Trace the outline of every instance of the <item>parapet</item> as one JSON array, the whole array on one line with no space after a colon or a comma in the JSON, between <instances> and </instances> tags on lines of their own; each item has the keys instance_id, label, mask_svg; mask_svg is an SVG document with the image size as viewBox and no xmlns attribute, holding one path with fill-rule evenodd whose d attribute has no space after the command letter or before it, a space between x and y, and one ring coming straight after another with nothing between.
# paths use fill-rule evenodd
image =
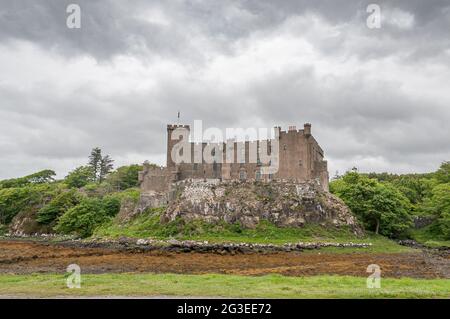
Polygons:
<instances>
[{"instance_id":1,"label":"parapet","mask_svg":"<svg viewBox=\"0 0 450 319\"><path fill-rule=\"evenodd\" d=\"M168 124L167 127L168 130L176 130L174 129L182 128L190 130L190 125L173 124Z\"/></svg>"}]
</instances>

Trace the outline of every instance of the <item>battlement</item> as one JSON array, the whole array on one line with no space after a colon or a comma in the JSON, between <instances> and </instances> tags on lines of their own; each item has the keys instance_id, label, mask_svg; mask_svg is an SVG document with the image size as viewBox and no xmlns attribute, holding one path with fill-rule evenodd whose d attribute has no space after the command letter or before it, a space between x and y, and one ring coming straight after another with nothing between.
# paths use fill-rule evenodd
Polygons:
<instances>
[{"instance_id":1,"label":"battlement","mask_svg":"<svg viewBox=\"0 0 450 319\"><path fill-rule=\"evenodd\" d=\"M202 179L207 179L211 178L225 180L256 180L261 181L284 180L307 181L319 178L323 187L327 190L328 180L327 164L324 160L324 154L317 142L311 134L311 123L305 123L301 129L291 124L284 132L280 126L274 126L276 141L265 135L260 139L256 136L246 136L246 140L240 140L239 137L229 138L224 141L195 141L187 138L188 145L180 143L181 132L174 140L172 136L173 130L180 129L188 130L187 134L191 134L190 125L176 124L168 124L167 155L167 167L144 166L144 171L140 173L139 178L142 188L146 190L161 191L169 188L171 183L191 178ZM257 155L258 149L268 153L263 156L271 156L271 163L277 168L271 173L261 169L262 163L261 154ZM180 162L176 163L172 156L172 152L175 146L182 148L177 150L179 155L184 156ZM211 164L205 157L211 155L220 156ZM264 145L266 141L267 150L263 150ZM212 154L203 154L210 151ZM182 139L187 139L185 134Z\"/></svg>"},{"instance_id":2,"label":"battlement","mask_svg":"<svg viewBox=\"0 0 450 319\"><path fill-rule=\"evenodd\" d=\"M296 129L298 128L294 125L288 126L288 130L281 130L281 127L279 126L274 127L276 131L277 129L279 134L279 135L283 134L295 134L299 133L304 135L308 137L311 135L311 124L309 123L305 123L303 129Z\"/></svg>"},{"instance_id":3,"label":"battlement","mask_svg":"<svg viewBox=\"0 0 450 319\"><path fill-rule=\"evenodd\" d=\"M174 124L168 124L167 127L168 130L174 130L178 128L182 128L190 130L190 125Z\"/></svg>"}]
</instances>

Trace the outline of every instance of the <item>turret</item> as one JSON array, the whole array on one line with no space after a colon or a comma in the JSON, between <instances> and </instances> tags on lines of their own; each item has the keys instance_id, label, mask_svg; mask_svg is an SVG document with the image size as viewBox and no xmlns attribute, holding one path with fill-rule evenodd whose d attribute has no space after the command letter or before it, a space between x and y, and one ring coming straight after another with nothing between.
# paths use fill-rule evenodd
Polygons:
<instances>
[{"instance_id":1,"label":"turret","mask_svg":"<svg viewBox=\"0 0 450 319\"><path fill-rule=\"evenodd\" d=\"M311 124L309 123L305 123L304 126L304 135L307 137L311 136Z\"/></svg>"},{"instance_id":2,"label":"turret","mask_svg":"<svg viewBox=\"0 0 450 319\"><path fill-rule=\"evenodd\" d=\"M172 159L171 153L174 146L175 145L181 140L179 136L174 136L174 139L172 139L172 135L176 129L186 129L189 133L190 129L190 125L180 125L168 124L167 127L167 167L169 168L173 168L175 167L175 163ZM177 135L179 134L174 134Z\"/></svg>"}]
</instances>

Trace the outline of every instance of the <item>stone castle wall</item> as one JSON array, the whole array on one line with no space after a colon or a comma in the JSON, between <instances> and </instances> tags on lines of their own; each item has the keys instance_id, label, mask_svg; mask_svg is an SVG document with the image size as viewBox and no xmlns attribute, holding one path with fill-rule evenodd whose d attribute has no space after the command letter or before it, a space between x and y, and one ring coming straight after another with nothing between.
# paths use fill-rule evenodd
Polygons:
<instances>
[{"instance_id":1,"label":"stone castle wall","mask_svg":"<svg viewBox=\"0 0 450 319\"><path fill-rule=\"evenodd\" d=\"M146 167L140 175L141 187L144 192L167 192L173 182L189 179L250 180L260 180L264 181L277 180L282 180L302 182L312 180L318 181L324 190L328 190L328 178L327 163L324 159L324 152L311 134L311 124L305 124L303 129L298 130L294 127L290 127L288 131L281 131L281 127L277 127L279 150L279 165L278 172L274 174L261 174L261 169L265 164L250 161L250 151L257 149L260 141L248 141L241 143L236 142L227 144L190 143L190 162L177 164L172 159L172 150L182 140L182 136L173 139L172 132L184 130L184 136L189 136L190 130L189 125L167 125L168 136L167 141L167 167L162 168ZM196 156L203 154L204 148L214 146L224 150L222 160L218 157L216 163L207 163L203 161L195 163ZM245 161L241 164L238 159L241 148L245 150ZM235 158L229 164L227 160L228 154L232 150ZM270 150L272 146L269 140L268 149ZM219 152L218 156L222 156Z\"/></svg>"}]
</instances>

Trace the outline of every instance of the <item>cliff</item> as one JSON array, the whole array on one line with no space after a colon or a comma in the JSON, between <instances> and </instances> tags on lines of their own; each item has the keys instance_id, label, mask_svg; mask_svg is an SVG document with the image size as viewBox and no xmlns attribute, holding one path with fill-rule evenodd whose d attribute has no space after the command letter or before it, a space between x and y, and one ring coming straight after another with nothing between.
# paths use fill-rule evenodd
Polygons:
<instances>
[{"instance_id":1,"label":"cliff","mask_svg":"<svg viewBox=\"0 0 450 319\"><path fill-rule=\"evenodd\" d=\"M362 229L346 205L339 199L330 193L322 190L319 184L312 182L297 183L287 182L243 182L239 181L221 182L214 180L205 181L201 180L189 180L175 184L171 195L172 199L166 211L161 217L161 223L172 221L178 217L188 220L200 219L210 222L225 221L230 223L239 222L245 227L253 228L262 220L267 220L281 227L301 227L308 223L314 223L325 227L350 228L354 234L359 235L363 233Z\"/></svg>"}]
</instances>

